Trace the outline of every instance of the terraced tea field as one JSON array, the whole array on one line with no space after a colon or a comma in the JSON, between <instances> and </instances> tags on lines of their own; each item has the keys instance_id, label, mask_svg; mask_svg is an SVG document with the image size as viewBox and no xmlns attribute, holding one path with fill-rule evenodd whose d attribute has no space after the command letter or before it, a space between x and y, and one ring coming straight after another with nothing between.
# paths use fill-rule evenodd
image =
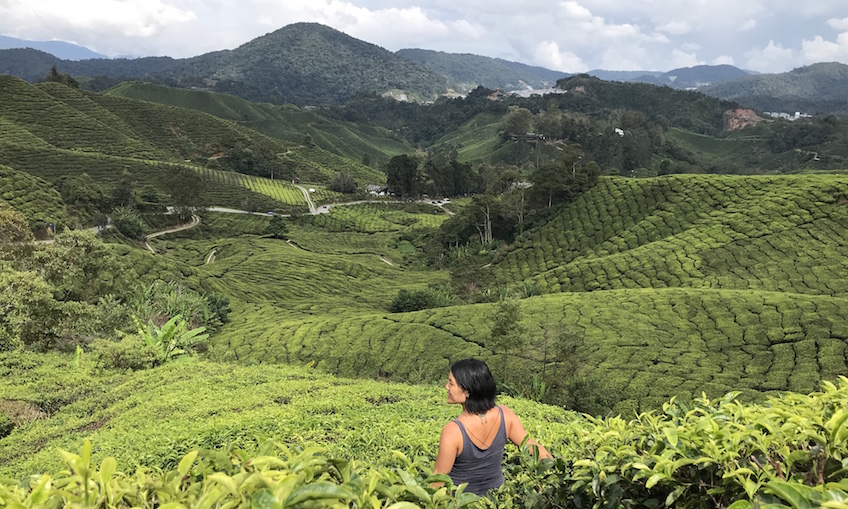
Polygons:
<instances>
[{"instance_id":1,"label":"terraced tea field","mask_svg":"<svg viewBox=\"0 0 848 509\"><path fill-rule=\"evenodd\" d=\"M848 253L848 242L845 235L848 224L848 178L806 175L777 177L674 177L642 180L606 179L546 226L526 233L494 266L500 280L509 283L528 279L539 282L548 292L594 291L611 289L683 287L725 289L752 289L843 296L848 292L848 270L843 261Z\"/></svg>"},{"instance_id":2,"label":"terraced tea field","mask_svg":"<svg viewBox=\"0 0 848 509\"><path fill-rule=\"evenodd\" d=\"M4 203L22 213L31 221L36 222L59 224L64 224L67 217L65 207L58 192L43 180L24 172L18 172L9 167L0 165L0 203Z\"/></svg>"},{"instance_id":3,"label":"terraced tea field","mask_svg":"<svg viewBox=\"0 0 848 509\"><path fill-rule=\"evenodd\" d=\"M574 331L582 340L575 354L585 362L585 370L616 400L615 409L625 413L654 407L670 397L692 398L705 391L710 397L741 389L749 399L774 390L809 391L845 372L848 340L846 245L845 176L801 177L680 177L640 180L609 178L549 223L527 233L492 266L502 284L515 285L538 280L549 294L520 301L528 346L514 358L514 372L530 377L542 368L537 343L545 328ZM490 342L490 324L497 307L491 304L465 305L392 315L384 311L396 288L423 285L439 273L404 272L403 277L372 293L367 281L386 281L376 274L395 270L372 256L358 266L291 264L269 251L255 258L273 260L274 267L258 271L278 274L279 286L253 274L253 262L232 260L240 280L250 280L247 286L208 286L217 292L239 295L233 322L212 341L212 358L251 363L311 363L340 375L414 380L434 378L451 360L472 353L498 361ZM380 230L365 219L388 206L360 205L349 209L357 213L351 244L331 244L336 230L344 230L335 214L349 207L334 208L331 215L306 218L312 226L292 228L292 235L304 249L330 254L336 264L344 253L357 252L364 232ZM290 275L300 265L315 286ZM284 312L268 302L276 300L288 302ZM396 219L379 228L400 228ZM257 244L249 248L256 257Z\"/></svg>"}]
</instances>

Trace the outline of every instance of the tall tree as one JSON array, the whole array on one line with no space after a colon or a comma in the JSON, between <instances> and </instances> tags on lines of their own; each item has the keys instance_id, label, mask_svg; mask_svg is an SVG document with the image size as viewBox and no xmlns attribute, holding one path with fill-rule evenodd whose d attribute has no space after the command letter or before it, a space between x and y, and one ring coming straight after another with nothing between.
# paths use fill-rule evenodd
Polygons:
<instances>
[{"instance_id":1,"label":"tall tree","mask_svg":"<svg viewBox=\"0 0 848 509\"><path fill-rule=\"evenodd\" d=\"M62 84L69 87L75 88L79 88L79 82L68 74L58 72L57 68L55 64L53 64L50 71L44 80L47 82L54 82Z\"/></svg>"},{"instance_id":2,"label":"tall tree","mask_svg":"<svg viewBox=\"0 0 848 509\"><path fill-rule=\"evenodd\" d=\"M502 366L501 377L505 379L507 375L508 359L510 354L527 342L524 336L526 330L522 321L522 315L519 301L512 299L506 299L499 302L491 317L491 326L490 330L491 346L495 352L500 352L502 356Z\"/></svg>"},{"instance_id":3,"label":"tall tree","mask_svg":"<svg viewBox=\"0 0 848 509\"><path fill-rule=\"evenodd\" d=\"M404 198L410 196L418 196L420 191L421 179L418 167L419 163L417 157L405 154L402 154L391 158L387 164L387 184L389 191Z\"/></svg>"},{"instance_id":4,"label":"tall tree","mask_svg":"<svg viewBox=\"0 0 848 509\"><path fill-rule=\"evenodd\" d=\"M175 211L181 219L185 220L191 217L195 211L202 209L205 205L205 183L197 173L190 169L180 167L171 173L168 179L168 184Z\"/></svg>"}]
</instances>

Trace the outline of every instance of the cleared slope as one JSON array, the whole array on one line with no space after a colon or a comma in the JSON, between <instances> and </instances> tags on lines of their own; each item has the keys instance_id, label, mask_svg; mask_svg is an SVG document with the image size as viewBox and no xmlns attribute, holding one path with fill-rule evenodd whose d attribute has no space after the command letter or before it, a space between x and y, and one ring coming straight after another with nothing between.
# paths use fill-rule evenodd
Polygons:
<instances>
[{"instance_id":1,"label":"cleared slope","mask_svg":"<svg viewBox=\"0 0 848 509\"><path fill-rule=\"evenodd\" d=\"M293 105L278 106L268 103L253 103L232 95L205 91L181 89L141 82L124 82L106 91L106 95L137 99L198 110L226 119L234 121L272 137L299 144L308 136L320 148L352 160L351 166L355 166L366 156L373 161L386 160L395 155L411 152L412 148L402 142L385 129L327 119L316 112L303 109Z\"/></svg>"},{"instance_id":2,"label":"cleared slope","mask_svg":"<svg viewBox=\"0 0 848 509\"><path fill-rule=\"evenodd\" d=\"M545 225L527 232L493 267L502 283L512 283L529 279L539 282L548 292L646 288L683 287L721 289L750 289L844 296L848 290L848 271L843 263L848 251L848 178L832 174L770 177L680 176L652 179L607 178Z\"/></svg>"}]
</instances>

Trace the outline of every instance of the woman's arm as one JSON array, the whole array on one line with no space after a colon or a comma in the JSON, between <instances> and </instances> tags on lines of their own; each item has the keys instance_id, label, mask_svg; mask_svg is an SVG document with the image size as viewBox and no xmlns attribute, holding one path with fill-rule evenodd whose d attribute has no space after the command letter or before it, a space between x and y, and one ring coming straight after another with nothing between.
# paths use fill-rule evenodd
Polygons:
<instances>
[{"instance_id":1,"label":"woman's arm","mask_svg":"<svg viewBox=\"0 0 848 509\"><path fill-rule=\"evenodd\" d=\"M457 424L453 422L449 422L442 429L436 461L433 470L433 474L449 474L457 457L461 451L462 442L461 433ZM433 487L439 487L443 483L434 483Z\"/></svg>"},{"instance_id":2,"label":"woman's arm","mask_svg":"<svg viewBox=\"0 0 848 509\"><path fill-rule=\"evenodd\" d=\"M522 443L527 437L526 446L532 451L534 446L538 448L540 458L544 458L553 459L552 455L540 444L531 437L527 433L516 414L512 410L502 404L501 408L503 409L507 434L507 437L511 442L520 447Z\"/></svg>"}]
</instances>

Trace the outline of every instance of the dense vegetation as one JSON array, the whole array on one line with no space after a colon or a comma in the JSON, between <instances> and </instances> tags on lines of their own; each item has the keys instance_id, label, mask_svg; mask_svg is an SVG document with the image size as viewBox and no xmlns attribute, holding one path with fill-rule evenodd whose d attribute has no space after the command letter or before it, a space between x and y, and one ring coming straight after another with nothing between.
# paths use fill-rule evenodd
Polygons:
<instances>
[{"instance_id":1,"label":"dense vegetation","mask_svg":"<svg viewBox=\"0 0 848 509\"><path fill-rule=\"evenodd\" d=\"M552 507L818 505L826 498L844 504L848 342L848 242L848 178L838 174L776 174L839 166L843 126L835 117L794 124L776 122L727 133L723 103L696 94L640 85L608 84L580 75L560 83L568 92L544 98L503 99L480 87L465 98L421 107L362 94L348 109L304 110L255 105L227 96L128 83L105 95L82 91L61 80L35 85L0 76L0 127L0 411L0 499L32 507L65 503L127 505L311 505ZM557 454L557 461L539 463L513 449L506 462L508 484L483 500L453 496L428 479L440 427L453 415L436 387L453 361L470 355L489 361L505 402L516 409L533 435ZM299 126L325 121L333 137L294 139ZM365 199L364 183L383 183L396 196ZM390 131L338 121L347 116L392 123ZM771 173L766 176L679 175L704 172ZM263 135L235 117L239 115L268 129ZM423 149L406 153L407 140Z\"/></svg>"},{"instance_id":2,"label":"dense vegetation","mask_svg":"<svg viewBox=\"0 0 848 509\"><path fill-rule=\"evenodd\" d=\"M79 79L83 85L96 90L114 84L116 80L142 79L187 88L194 87L232 94L251 101L280 104L291 103L302 105L339 104L359 92L385 93L414 100L432 100L447 91L446 78L414 62L402 58L380 47L351 37L329 27L313 23L295 23L250 41L232 50L217 51L186 59L173 59L166 57L150 57L134 59L96 59L76 61L65 61L35 50L0 50L0 69L29 80L46 75L53 65Z\"/></svg>"},{"instance_id":3,"label":"dense vegetation","mask_svg":"<svg viewBox=\"0 0 848 509\"><path fill-rule=\"evenodd\" d=\"M544 89L552 87L558 79L565 77L566 73L530 66L493 58L469 54L455 54L419 49L403 49L395 53L403 58L416 62L447 77L449 86L459 93L466 93L480 86L490 89L499 89L507 91L534 89Z\"/></svg>"},{"instance_id":4,"label":"dense vegetation","mask_svg":"<svg viewBox=\"0 0 848 509\"><path fill-rule=\"evenodd\" d=\"M795 111L815 115L837 114L843 116L848 114L848 104L846 100L846 76L848 76L848 66L835 62L815 64L798 68L786 73L754 75L711 85L702 89L704 93L725 99L736 101L761 111L782 112L792 115Z\"/></svg>"},{"instance_id":5,"label":"dense vegetation","mask_svg":"<svg viewBox=\"0 0 848 509\"><path fill-rule=\"evenodd\" d=\"M845 455L848 379L823 386L822 392L771 399L763 405L741 405L731 395L716 401L700 398L689 404L670 402L661 411L644 413L634 418L592 419L555 408L507 397L503 400L521 415L528 430L548 446L558 460L539 463L510 447L505 467L506 484L483 499L467 496L456 502L444 488L434 489L426 483L447 478L429 476L439 429L452 414L435 388L340 379L302 368L241 367L206 363L171 365L143 372L94 375L84 354L76 363L50 355L18 355L3 357L0 399L16 394L15 432L0 441L1 475L14 477L0 483L4 504L43 507L72 503L82 506L159 507L172 502L186 505L263 504L296 507L319 505L398 507L454 507L469 504L485 507L673 506L678 507L775 505L797 507L819 506L826 500L843 504L848 496L842 459ZM13 479L46 472L51 473L19 488ZM9 380L27 380L10 385Z\"/></svg>"}]
</instances>

